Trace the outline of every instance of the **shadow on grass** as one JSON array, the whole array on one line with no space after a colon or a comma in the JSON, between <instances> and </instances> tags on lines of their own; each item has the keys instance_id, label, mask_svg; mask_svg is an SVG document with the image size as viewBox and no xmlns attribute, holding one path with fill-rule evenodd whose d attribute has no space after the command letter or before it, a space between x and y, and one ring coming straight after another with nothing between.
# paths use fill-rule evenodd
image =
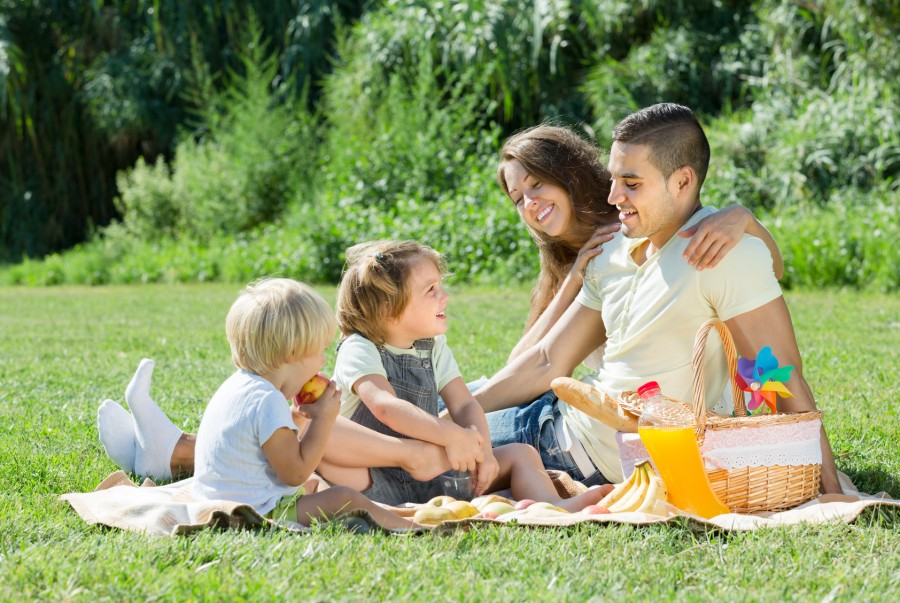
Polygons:
<instances>
[{"instance_id":1,"label":"shadow on grass","mask_svg":"<svg viewBox=\"0 0 900 603\"><path fill-rule=\"evenodd\" d=\"M848 468L843 471L850 477L854 484L860 492L871 494L875 494L881 492L887 492L893 499L900 495L900 478L886 471L880 467L867 467L855 469Z\"/></svg>"}]
</instances>

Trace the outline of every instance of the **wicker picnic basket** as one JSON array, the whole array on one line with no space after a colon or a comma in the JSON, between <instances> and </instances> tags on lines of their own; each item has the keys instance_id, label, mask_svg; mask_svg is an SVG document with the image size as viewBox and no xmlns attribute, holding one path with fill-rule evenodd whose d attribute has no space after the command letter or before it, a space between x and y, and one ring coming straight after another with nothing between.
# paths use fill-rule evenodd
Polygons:
<instances>
[{"instance_id":1,"label":"wicker picnic basket","mask_svg":"<svg viewBox=\"0 0 900 603\"><path fill-rule=\"evenodd\" d=\"M708 432L722 432L727 437L731 430L767 430L772 433L792 423L815 421L820 424L822 413L818 411L787 414L783 413L748 416L742 391L734 378L737 368L737 358L732 337L725 324L718 319L711 319L702 326L695 339L692 361L693 383L692 407L681 401L668 399L679 404L677 412L692 415L698 440L701 446ZM743 513L786 510L814 498L818 494L821 469L821 460L817 463L781 465L777 464L708 470L708 475L714 492L732 512ZM708 333L711 329L716 329L723 343L735 403L734 416L723 416L706 411L703 361ZM624 392L619 400L620 407L639 417L642 409L642 399L634 392ZM752 432L765 437L765 432Z\"/></svg>"}]
</instances>

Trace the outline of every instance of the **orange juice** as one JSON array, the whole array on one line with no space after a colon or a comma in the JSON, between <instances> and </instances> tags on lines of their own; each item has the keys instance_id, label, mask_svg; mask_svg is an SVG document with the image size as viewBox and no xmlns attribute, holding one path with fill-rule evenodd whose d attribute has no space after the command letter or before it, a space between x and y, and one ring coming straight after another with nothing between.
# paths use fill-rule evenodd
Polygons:
<instances>
[{"instance_id":1,"label":"orange juice","mask_svg":"<svg viewBox=\"0 0 900 603\"><path fill-rule=\"evenodd\" d=\"M730 511L720 501L712 490L700 453L693 427L639 427L639 435L666 486L669 502L680 509L707 519Z\"/></svg>"}]
</instances>

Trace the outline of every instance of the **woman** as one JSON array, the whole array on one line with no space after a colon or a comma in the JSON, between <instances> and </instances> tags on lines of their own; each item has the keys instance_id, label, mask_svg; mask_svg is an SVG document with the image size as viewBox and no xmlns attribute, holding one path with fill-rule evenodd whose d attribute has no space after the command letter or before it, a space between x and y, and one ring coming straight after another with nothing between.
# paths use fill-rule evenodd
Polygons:
<instances>
[{"instance_id":1,"label":"woman","mask_svg":"<svg viewBox=\"0 0 900 603\"><path fill-rule=\"evenodd\" d=\"M619 229L614 208L607 203L610 179L598 148L568 128L542 125L511 136L503 146L497 175L500 186L512 201L539 248L540 270L523 336L510 352L510 361L540 340L574 300L581 287L583 271L590 260L602 252L602 246ZM148 395L153 364L141 364L125 395L134 416L112 400L104 401L98 412L99 435L108 455L127 471L162 479L193 473L194 436L176 427ZM733 206L719 212L679 235L693 238L685 258L699 270L714 267L746 232L762 238L772 253L776 276L780 277L784 267L776 243L766 229L744 207ZM335 425L326 461L353 466L401 466L419 479L429 479L440 473L438 459L447 460L440 450L429 447L414 449L409 440L384 441L377 448L391 453L383 459L355 453L368 447L359 445L361 439L377 436L371 431L339 420ZM589 368L596 368L602 356L602 348L585 361Z\"/></svg>"}]
</instances>

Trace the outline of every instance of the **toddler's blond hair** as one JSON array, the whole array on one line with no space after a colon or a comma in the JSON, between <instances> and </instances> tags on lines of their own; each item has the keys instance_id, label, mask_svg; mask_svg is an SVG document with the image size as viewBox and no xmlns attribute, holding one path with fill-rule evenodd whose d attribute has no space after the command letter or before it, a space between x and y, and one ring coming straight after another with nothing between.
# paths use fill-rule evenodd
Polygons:
<instances>
[{"instance_id":1,"label":"toddler's blond hair","mask_svg":"<svg viewBox=\"0 0 900 603\"><path fill-rule=\"evenodd\" d=\"M337 311L337 321L344 337L357 333L378 345L383 345L385 333L384 325L386 320L399 318L409 303L410 295L408 279L411 268L419 259L426 259L434 263L442 275L446 275L445 265L440 254L430 247L411 240L401 241L380 240L356 245L347 250L345 267L338 292Z\"/></svg>"},{"instance_id":2,"label":"toddler's blond hair","mask_svg":"<svg viewBox=\"0 0 900 603\"><path fill-rule=\"evenodd\" d=\"M322 297L307 285L289 278L270 278L260 280L247 286L232 306L226 318L226 334L231 350L233 363L239 368L260 375L272 372L287 361L317 354L328 345L335 335L336 321L332 310Z\"/></svg>"}]
</instances>

